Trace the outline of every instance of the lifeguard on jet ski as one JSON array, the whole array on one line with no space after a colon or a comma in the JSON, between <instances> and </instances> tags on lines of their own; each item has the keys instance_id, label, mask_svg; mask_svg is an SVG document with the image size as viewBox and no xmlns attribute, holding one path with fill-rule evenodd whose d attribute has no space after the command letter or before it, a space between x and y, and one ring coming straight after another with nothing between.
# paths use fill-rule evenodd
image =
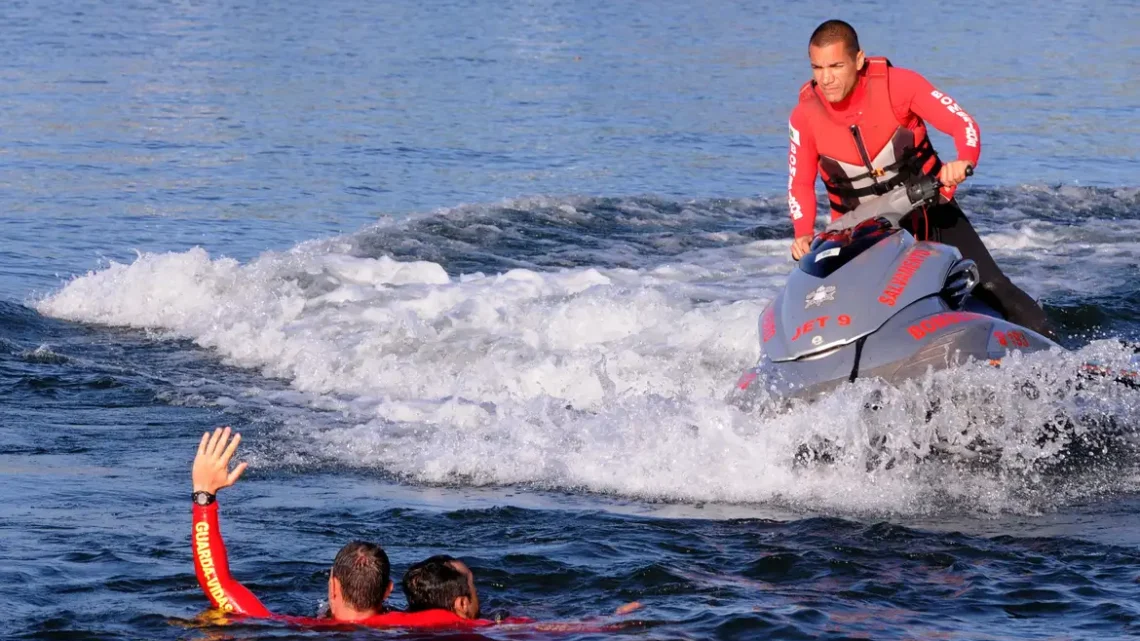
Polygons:
<instances>
[{"instance_id":1,"label":"lifeguard on jet ski","mask_svg":"<svg viewBox=\"0 0 1140 641\"><path fill-rule=\"evenodd\" d=\"M795 234L791 255L801 262L782 291L762 314L760 328L763 355L758 366L746 373L737 386L746 391L757 385L779 395L811 396L860 377L877 376L892 382L967 358L998 359L1010 348L1032 351L1056 347L1047 317L1037 303L1004 276L953 197L956 186L972 174L980 156L981 138L978 124L958 103L914 71L894 67L886 58L865 56L853 27L840 20L828 20L812 33L808 49L813 78L804 84L789 119L789 207ZM816 177L823 178L833 219L823 234L814 236ZM928 135L927 123L954 137L959 159L943 164Z\"/></svg>"},{"instance_id":2,"label":"lifeguard on jet ski","mask_svg":"<svg viewBox=\"0 0 1140 641\"><path fill-rule=\"evenodd\" d=\"M1061 348L1044 309L1002 273L953 196L956 187L972 174L982 151L979 126L955 100L913 71L894 67L886 58L864 56L853 28L845 22L830 19L815 30L808 44L813 79L803 85L789 120L788 201L795 234L791 255L800 263L760 317L761 360L739 379L733 397L738 404L782 407L787 399L813 399L847 382L873 377L894 384L972 360L997 364L1012 351L1033 352ZM817 176L826 187L832 218L824 233L814 235ZM927 123L953 137L958 159L943 164L929 137ZM1092 369L1091 373L1135 385L1135 372Z\"/></svg>"}]
</instances>

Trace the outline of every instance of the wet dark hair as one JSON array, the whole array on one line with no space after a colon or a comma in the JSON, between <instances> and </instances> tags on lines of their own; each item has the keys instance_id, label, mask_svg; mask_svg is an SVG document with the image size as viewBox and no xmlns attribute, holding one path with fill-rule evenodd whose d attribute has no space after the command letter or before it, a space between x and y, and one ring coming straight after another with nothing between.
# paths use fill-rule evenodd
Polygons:
<instances>
[{"instance_id":1,"label":"wet dark hair","mask_svg":"<svg viewBox=\"0 0 1140 641\"><path fill-rule=\"evenodd\" d=\"M456 558L446 555L436 555L415 564L408 568L402 579L402 586L407 602L409 612L414 612L433 609L453 610L456 597L470 596L468 575L455 567Z\"/></svg>"},{"instance_id":2,"label":"wet dark hair","mask_svg":"<svg viewBox=\"0 0 1140 641\"><path fill-rule=\"evenodd\" d=\"M344 546L338 553L333 564L331 575L339 581L345 603L357 611L371 610L382 611L385 594L390 581L390 566L388 557L380 546L362 541L353 541Z\"/></svg>"},{"instance_id":3,"label":"wet dark hair","mask_svg":"<svg viewBox=\"0 0 1140 641\"><path fill-rule=\"evenodd\" d=\"M809 46L823 47L838 42L844 43L846 51L853 57L861 50L856 32L850 24L841 20L833 19L824 22L818 26L812 34L809 42Z\"/></svg>"}]
</instances>

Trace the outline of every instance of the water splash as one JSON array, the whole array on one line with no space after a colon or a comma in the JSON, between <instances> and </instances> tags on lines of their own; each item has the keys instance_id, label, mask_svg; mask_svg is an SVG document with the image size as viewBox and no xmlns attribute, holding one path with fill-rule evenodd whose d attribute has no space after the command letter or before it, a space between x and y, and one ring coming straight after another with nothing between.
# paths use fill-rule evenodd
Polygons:
<instances>
[{"instance_id":1,"label":"water splash","mask_svg":"<svg viewBox=\"0 0 1140 641\"><path fill-rule=\"evenodd\" d=\"M774 416L755 416L725 403L734 378L757 359L756 318L790 268L785 241L725 231L729 214L701 215L712 204L688 208L693 219L669 232L721 227L695 246L650 251L667 218L662 212L611 214L598 228L621 226L625 238L609 240L585 223L581 210L600 204L541 203L542 216L531 215L585 255L637 244L639 267L607 266L541 267L542 242L504 257L532 267L455 274L442 263L361 252L378 238L399 239L400 226L382 225L347 237L308 243L243 264L196 249L181 253L151 254L84 275L36 304L42 314L84 322L151 329L191 339L229 362L288 382L288 390L219 393L227 406L241 405L243 396L279 410L278 440L261 452L259 464L301 467L333 464L382 470L420 483L518 484L666 500L778 504L841 512L1034 511L1057 501L1122 487L1124 475L1087 461L1058 476L1059 463L1074 455L1070 437L1041 441L1036 434L1076 415L1099 417L1126 431L1138 423L1136 401L1107 388L1072 389L1067 375L1088 360L1110 363L1128 356L1118 347L1097 343L1076 352L1007 360L1000 370L981 366L940 373L894 390L875 390L872 382L852 384L819 403ZM798 448L814 439L840 444L843 454L830 465L807 469L795 463ZM432 227L444 238L450 216L469 229L471 216L489 218L503 207L498 206L406 224L409 239ZM1001 455L981 467L960 456L948 463L934 456L940 446L966 453L980 442ZM479 240L469 240L446 259L454 267L479 252ZM488 241L503 255L502 237L522 238L511 230ZM1056 225L1050 235L1083 234ZM1024 391L1027 380L1037 387L1035 400ZM575 241L571 226L588 228ZM877 410L866 410L872 392Z\"/></svg>"}]
</instances>

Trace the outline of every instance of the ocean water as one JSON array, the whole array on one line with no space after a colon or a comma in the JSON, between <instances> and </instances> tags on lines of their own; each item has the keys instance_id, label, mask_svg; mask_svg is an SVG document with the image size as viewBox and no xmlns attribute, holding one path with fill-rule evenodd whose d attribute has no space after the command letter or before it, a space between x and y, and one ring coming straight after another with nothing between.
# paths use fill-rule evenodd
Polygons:
<instances>
[{"instance_id":1,"label":"ocean water","mask_svg":"<svg viewBox=\"0 0 1140 641\"><path fill-rule=\"evenodd\" d=\"M763 417L725 402L738 374L758 358L757 316L791 270L786 202L786 117L807 74L806 37L837 9L828 3L370 2L274 3L174 0L166 2L12 2L0 7L0 187L0 607L0 639L311 639L330 635L269 623L207 624L190 557L189 468L201 431L227 423L242 432L247 475L219 498L234 573L275 612L317 613L334 552L353 537L381 542L397 572L433 552L457 554L473 567L485 610L556 622L599 620L624 626L613 635L658 639L981 639L1130 638L1140 633L1140 450L1140 393L1101 380L1073 389L1069 375L1085 361L1125 365L1140 331L1140 97L1135 3L1048 3L897 6L864 1L845 8L867 51L920 71L977 117L984 147L977 175L961 191L961 202L1006 273L1045 305L1070 351L1015 359L1000 370L964 367L885 394L878 412L865 411L869 384L851 385L814 406ZM805 438L862 439L881 432L899 436L892 463L858 450L830 465L805 468L792 463ZM987 465L914 458L922 443L954 429L1003 444L1003 458ZM1113 429L1114 437L1087 448L1037 442L1032 432L1060 415L1084 417L1080 430ZM598 634L489 628L487 638L596 638ZM944 410L925 421L918 398L936 398ZM358 631L343 638L406 637L407 631ZM611 613L632 600L643 607L623 617ZM935 135L943 157L954 156L950 139Z\"/></svg>"}]
</instances>

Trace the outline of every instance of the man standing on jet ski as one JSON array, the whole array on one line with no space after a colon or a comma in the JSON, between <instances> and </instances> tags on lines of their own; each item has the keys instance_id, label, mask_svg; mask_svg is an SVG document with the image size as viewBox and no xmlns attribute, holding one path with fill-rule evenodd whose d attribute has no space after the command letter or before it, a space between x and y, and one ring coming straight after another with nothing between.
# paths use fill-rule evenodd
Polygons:
<instances>
[{"instance_id":1,"label":"man standing on jet ski","mask_svg":"<svg viewBox=\"0 0 1140 641\"><path fill-rule=\"evenodd\" d=\"M789 204L795 235L791 254L796 261L810 250L816 211L815 181L818 170L828 192L833 219L919 175L937 175L943 186L943 202L916 211L904 218L901 225L920 240L929 240L954 246L977 265L981 282L973 294L1011 321L1054 339L1055 335L1041 306L1009 280L1001 271L953 197L957 185L963 182L980 157L980 134L976 121L951 98L936 89L917 72L895 67L884 57L866 57L860 48L855 30L844 21L828 20L813 32L808 46L813 78L800 89L799 102L790 116ZM927 134L926 121L954 138L959 159L942 164Z\"/></svg>"}]
</instances>

